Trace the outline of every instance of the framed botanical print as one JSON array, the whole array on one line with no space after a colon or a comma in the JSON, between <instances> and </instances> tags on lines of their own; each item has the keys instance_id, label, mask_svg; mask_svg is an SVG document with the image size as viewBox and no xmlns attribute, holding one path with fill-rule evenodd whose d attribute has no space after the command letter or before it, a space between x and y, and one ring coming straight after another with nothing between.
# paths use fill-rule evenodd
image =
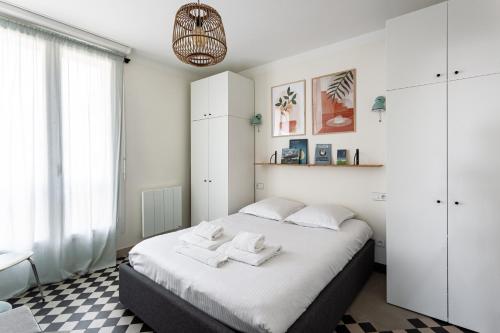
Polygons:
<instances>
[{"instance_id":1,"label":"framed botanical print","mask_svg":"<svg viewBox=\"0 0 500 333\"><path fill-rule=\"evenodd\" d=\"M305 135L306 131L305 124L305 80L304 80L273 87L271 88L272 108L272 134L274 137L285 136Z\"/></svg>"},{"instance_id":2,"label":"framed botanical print","mask_svg":"<svg viewBox=\"0 0 500 333\"><path fill-rule=\"evenodd\" d=\"M348 132L354 132L356 127L356 70L352 69L315 78L312 81L312 97L313 103L312 107L313 117L313 134L324 134Z\"/></svg>"}]
</instances>

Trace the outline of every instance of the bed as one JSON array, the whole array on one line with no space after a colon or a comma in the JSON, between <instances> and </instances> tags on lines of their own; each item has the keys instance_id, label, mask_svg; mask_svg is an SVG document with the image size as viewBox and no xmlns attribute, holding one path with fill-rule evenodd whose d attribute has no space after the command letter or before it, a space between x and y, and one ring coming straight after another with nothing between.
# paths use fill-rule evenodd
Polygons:
<instances>
[{"instance_id":1,"label":"bed","mask_svg":"<svg viewBox=\"0 0 500 333\"><path fill-rule=\"evenodd\" d=\"M365 222L353 219L344 222L338 231L298 226L240 213L232 215L217 222L223 225L226 233L235 234L242 230L264 234L268 243L281 244L283 248L281 253L259 267L255 267L231 261L220 268L213 268L176 253L173 248L179 244L178 236L189 229L159 236L141 242L131 250L129 256L130 264L120 265L120 301L157 332L300 332L308 331L321 332L332 332L338 322L372 271L374 251L371 229Z\"/></svg>"}]
</instances>

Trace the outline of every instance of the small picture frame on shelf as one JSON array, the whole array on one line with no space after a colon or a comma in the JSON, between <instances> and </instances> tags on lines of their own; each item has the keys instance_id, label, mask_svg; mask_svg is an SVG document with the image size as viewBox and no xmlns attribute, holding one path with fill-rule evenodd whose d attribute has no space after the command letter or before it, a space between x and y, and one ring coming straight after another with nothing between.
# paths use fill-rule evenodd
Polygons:
<instances>
[{"instance_id":1,"label":"small picture frame on shelf","mask_svg":"<svg viewBox=\"0 0 500 333\"><path fill-rule=\"evenodd\" d=\"M299 164L300 160L300 150L295 148L284 148L283 147L282 152L281 164Z\"/></svg>"},{"instance_id":2,"label":"small picture frame on shelf","mask_svg":"<svg viewBox=\"0 0 500 333\"><path fill-rule=\"evenodd\" d=\"M329 165L332 163L331 152L331 144L318 144L316 145L315 156L315 164L320 165Z\"/></svg>"},{"instance_id":3,"label":"small picture frame on shelf","mask_svg":"<svg viewBox=\"0 0 500 333\"><path fill-rule=\"evenodd\" d=\"M337 152L337 159L336 164L339 165L347 165L347 150L345 149L338 149Z\"/></svg>"},{"instance_id":4,"label":"small picture frame on shelf","mask_svg":"<svg viewBox=\"0 0 500 333\"><path fill-rule=\"evenodd\" d=\"M299 164L308 164L308 139L291 139L289 143L289 148L299 149Z\"/></svg>"}]
</instances>

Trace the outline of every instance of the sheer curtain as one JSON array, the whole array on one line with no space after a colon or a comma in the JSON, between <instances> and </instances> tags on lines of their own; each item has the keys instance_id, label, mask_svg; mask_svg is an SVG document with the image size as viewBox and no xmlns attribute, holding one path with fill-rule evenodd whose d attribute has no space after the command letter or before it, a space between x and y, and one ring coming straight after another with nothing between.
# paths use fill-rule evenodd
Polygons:
<instances>
[{"instance_id":1,"label":"sheer curtain","mask_svg":"<svg viewBox=\"0 0 500 333\"><path fill-rule=\"evenodd\" d=\"M5 20L0 19L0 155L2 159L0 163L0 252L32 250L43 283L57 281L75 274L87 272L115 264L115 236L118 195L123 76L123 58L50 33ZM0 298L6 298L27 289L33 282L28 265L20 265L0 273Z\"/></svg>"}]
</instances>

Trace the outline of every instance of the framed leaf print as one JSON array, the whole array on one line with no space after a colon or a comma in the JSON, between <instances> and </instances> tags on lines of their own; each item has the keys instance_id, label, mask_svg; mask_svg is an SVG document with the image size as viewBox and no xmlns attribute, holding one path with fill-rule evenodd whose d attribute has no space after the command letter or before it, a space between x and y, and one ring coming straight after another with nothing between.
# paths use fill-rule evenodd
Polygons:
<instances>
[{"instance_id":1,"label":"framed leaf print","mask_svg":"<svg viewBox=\"0 0 500 333\"><path fill-rule=\"evenodd\" d=\"M354 132L356 127L356 70L352 69L315 78L312 80L313 120L313 134L324 134L348 132Z\"/></svg>"},{"instance_id":2,"label":"framed leaf print","mask_svg":"<svg viewBox=\"0 0 500 333\"><path fill-rule=\"evenodd\" d=\"M272 108L272 134L274 137L283 136L288 136L305 135L305 80L295 82L282 85L271 88Z\"/></svg>"}]
</instances>

